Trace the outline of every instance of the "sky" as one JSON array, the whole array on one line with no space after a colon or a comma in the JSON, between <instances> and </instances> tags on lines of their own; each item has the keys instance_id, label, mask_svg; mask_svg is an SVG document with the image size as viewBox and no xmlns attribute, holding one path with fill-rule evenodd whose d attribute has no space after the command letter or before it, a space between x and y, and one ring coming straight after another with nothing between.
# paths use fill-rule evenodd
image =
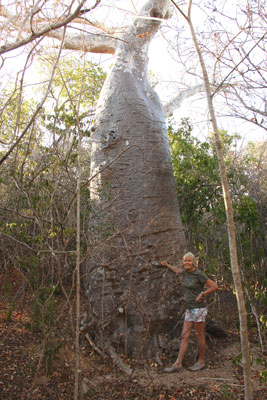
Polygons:
<instances>
[{"instance_id":1,"label":"sky","mask_svg":"<svg viewBox=\"0 0 267 400\"><path fill-rule=\"evenodd\" d=\"M179 16L179 20L177 25L177 14L175 14L172 20L167 20L162 23L163 29L163 35L160 31L152 41L149 48L149 61L148 68L155 76L159 83L155 88L158 93L163 104L167 102L174 96L175 96L182 86L184 78L184 70L177 61L177 55L168 40L174 40L177 28L186 31L187 27L183 19ZM202 140L209 136L211 130L211 126L207 109L205 94L201 94L185 101L182 105L173 115L176 120L186 117L190 118L193 124L195 134ZM96 16L103 19L103 10L106 10L107 16L104 22L114 26L114 19L117 24L126 24L134 18L134 10L145 2L128 0L118 1L107 0L102 2L102 8L97 9ZM266 135L265 131L250 123L245 122L239 119L229 118L222 118L218 117L219 128L224 129L233 134L237 132L241 134L242 138L238 145L241 146L251 140L262 140L266 139ZM196 14L197 22L200 26L206 24L207 15L202 14L198 8ZM102 57L98 59L104 67L113 61L111 57ZM224 105L220 102L215 103L218 114L224 111ZM224 12L232 10L225 7L232 7L232 2L224 1ZM192 85L201 83L201 79L192 77ZM241 15L239 19L239 23L243 23L245 16ZM233 26L232 30L234 34L237 27ZM186 78L188 84L189 82L189 73ZM196 59L195 53L190 56ZM116 4L116 9L113 4ZM110 8L111 4L114 7Z\"/></svg>"},{"instance_id":2,"label":"sky","mask_svg":"<svg viewBox=\"0 0 267 400\"><path fill-rule=\"evenodd\" d=\"M181 66L177 61L177 55L168 41L174 40L177 33L176 29L186 30L184 21L180 17L178 25L175 14L173 20L163 21L163 35L160 31L152 41L149 48L149 61L148 68L160 83L155 88L164 104L177 94L181 87L185 77L184 72ZM102 0L99 7L89 16L110 26L114 26L114 20L117 25L126 25L134 19L135 12L145 2L141 0ZM211 128L207 111L205 96L203 94L186 100L179 109L174 114L174 118L179 121L182 118L189 117L193 124L195 133L199 138L204 140L209 134ZM227 130L231 133L240 132L245 141L259 139L259 140L266 139L266 135L263 129L256 129L252 124L244 123L239 120L231 118L218 118L220 128ZM109 55L88 55L88 58L100 63L103 68L108 70L115 58ZM20 60L26 59L20 48L14 53L8 55L9 59L6 63L6 68L11 70L16 67L13 60L18 60L17 54L20 54ZM33 79L39 80L39 75L30 68L28 75ZM201 15L198 11L197 18L199 24L204 23L206 16ZM192 77L192 84L200 83L200 78ZM185 79L190 82L188 73ZM221 108L221 104L217 104L217 109ZM194 54L190 57L196 58ZM9 74L5 74L6 79Z\"/></svg>"}]
</instances>

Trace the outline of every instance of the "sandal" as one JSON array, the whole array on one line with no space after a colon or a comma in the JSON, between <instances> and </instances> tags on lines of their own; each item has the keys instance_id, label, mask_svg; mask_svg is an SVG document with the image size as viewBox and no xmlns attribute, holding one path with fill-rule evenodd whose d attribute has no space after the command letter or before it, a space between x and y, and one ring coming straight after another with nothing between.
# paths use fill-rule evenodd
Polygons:
<instances>
[{"instance_id":1,"label":"sandal","mask_svg":"<svg viewBox=\"0 0 267 400\"><path fill-rule=\"evenodd\" d=\"M195 363L193 366L188 368L190 371L197 371L201 370L205 368L205 363L203 364Z\"/></svg>"},{"instance_id":2,"label":"sandal","mask_svg":"<svg viewBox=\"0 0 267 400\"><path fill-rule=\"evenodd\" d=\"M167 373L171 373L181 371L183 370L183 367L182 366L172 365L173 366L164 369L163 372Z\"/></svg>"}]
</instances>

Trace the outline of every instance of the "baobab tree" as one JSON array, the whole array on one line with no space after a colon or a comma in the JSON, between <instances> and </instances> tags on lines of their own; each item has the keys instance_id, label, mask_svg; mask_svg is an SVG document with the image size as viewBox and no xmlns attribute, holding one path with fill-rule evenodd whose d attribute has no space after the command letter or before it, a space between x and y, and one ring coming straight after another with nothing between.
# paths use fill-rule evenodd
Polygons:
<instances>
[{"instance_id":1,"label":"baobab tree","mask_svg":"<svg viewBox=\"0 0 267 400\"><path fill-rule=\"evenodd\" d=\"M164 113L160 100L150 85L147 77L148 49L150 42L160 27L162 21L170 16L170 0L150 0L145 3L131 25L112 35L75 35L72 24L68 33L69 22L90 24L90 20L83 18L90 9L86 7L86 1L79 3L75 10L65 10L64 18L46 13L46 21L36 7L27 11L23 19L11 14L11 11L2 6L0 12L19 33L15 39L8 42L0 48L2 55L45 36L61 40L61 48L115 54L114 65L104 84L97 109L94 125L91 130L91 170L89 176L94 217L89 227L93 249L84 269L85 276L84 285L87 298L87 316L84 327L97 345L112 351L116 349L134 357L151 357L156 354L159 344L159 335L174 325L173 318L181 308L182 296L179 283L165 269L159 268L161 258L176 262L181 258L186 246L177 200ZM65 30L59 30L64 25Z\"/></svg>"},{"instance_id":2,"label":"baobab tree","mask_svg":"<svg viewBox=\"0 0 267 400\"><path fill-rule=\"evenodd\" d=\"M163 331L172 315L170 304L174 307L180 297L178 292L175 300L171 298L173 288L167 276L163 276L162 271L154 266L163 258L169 257L177 261L181 256L185 248L185 240L180 220L175 188L170 161L169 145L166 130L164 113L158 97L149 84L147 76L147 54L149 43L159 28L162 19L169 17L169 1L147 1L137 17L116 42L115 63L105 83L100 98L95 123L92 129L92 173L95 177L92 181L91 193L97 208L97 229L101 223L105 229L108 225L111 230L108 240L102 241L93 252L88 265L87 293L89 314L94 327L102 328L108 334L109 340L123 348L129 354L133 356L153 355L157 346L157 335Z\"/></svg>"}]
</instances>

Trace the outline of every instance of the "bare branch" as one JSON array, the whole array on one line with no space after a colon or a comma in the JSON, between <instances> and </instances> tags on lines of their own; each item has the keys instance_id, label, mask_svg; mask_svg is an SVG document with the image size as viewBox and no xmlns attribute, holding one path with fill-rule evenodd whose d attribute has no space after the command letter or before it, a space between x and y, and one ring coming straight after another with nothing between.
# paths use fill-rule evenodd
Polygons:
<instances>
[{"instance_id":1,"label":"bare branch","mask_svg":"<svg viewBox=\"0 0 267 400\"><path fill-rule=\"evenodd\" d=\"M227 75L222 81L220 84L212 94L212 98L215 95L224 83L229 77L238 67L240 65L244 62L244 61L249 55L259 44L264 38L265 37L267 33L265 32L259 39L255 44L247 53L239 62Z\"/></svg>"},{"instance_id":2,"label":"bare branch","mask_svg":"<svg viewBox=\"0 0 267 400\"><path fill-rule=\"evenodd\" d=\"M74 12L64 19L52 24L47 24L41 28L36 32L32 31L32 25L31 28L32 34L24 39L18 40L8 45L4 45L0 47L0 55L23 46L31 42L36 39L46 35L51 32L60 28L65 27L72 21L79 16L93 9L99 4L101 0L96 0L95 4L91 8L86 10L82 10L83 5L85 4L86 0L82 0L81 2ZM6 10L4 6L0 6L0 14L4 16L9 16L10 20L14 22L16 18ZM21 28L26 26L26 21L21 27Z\"/></svg>"},{"instance_id":3,"label":"bare branch","mask_svg":"<svg viewBox=\"0 0 267 400\"><path fill-rule=\"evenodd\" d=\"M204 84L200 84L200 85L180 91L178 95L169 102L165 104L164 109L167 118L172 116L174 111L180 107L182 103L185 99L193 96L198 93L206 91L205 90L205 86Z\"/></svg>"},{"instance_id":4,"label":"bare branch","mask_svg":"<svg viewBox=\"0 0 267 400\"><path fill-rule=\"evenodd\" d=\"M27 247L27 248L36 253L37 253L37 251L27 244L27 243L19 241L19 240L15 238L10 235L7 234L3 232L0 232L0 234L20 244Z\"/></svg>"},{"instance_id":5,"label":"bare branch","mask_svg":"<svg viewBox=\"0 0 267 400\"><path fill-rule=\"evenodd\" d=\"M63 47L64 49L73 50L82 50L86 52L111 54L114 54L116 47L117 39L104 34L74 35L69 34L65 35ZM63 36L61 31L54 31L49 33L49 37L52 37L61 41Z\"/></svg>"},{"instance_id":6,"label":"bare branch","mask_svg":"<svg viewBox=\"0 0 267 400\"><path fill-rule=\"evenodd\" d=\"M42 0L38 0L34 5L30 13L28 13L20 25L19 31L17 37L17 39L18 41L22 33L25 29L25 25L26 25L28 20L32 20L32 17L40 10L39 5L41 1ZM31 27L31 32L33 32L32 28Z\"/></svg>"},{"instance_id":7,"label":"bare branch","mask_svg":"<svg viewBox=\"0 0 267 400\"><path fill-rule=\"evenodd\" d=\"M29 121L25 128L24 128L22 132L15 142L0 160L0 165L4 162L13 151L20 142L27 132L35 120L35 119L41 110L48 95L50 91L53 79L59 60L62 48L62 45L59 51L58 56L52 71L50 80L46 91L42 99Z\"/></svg>"}]
</instances>

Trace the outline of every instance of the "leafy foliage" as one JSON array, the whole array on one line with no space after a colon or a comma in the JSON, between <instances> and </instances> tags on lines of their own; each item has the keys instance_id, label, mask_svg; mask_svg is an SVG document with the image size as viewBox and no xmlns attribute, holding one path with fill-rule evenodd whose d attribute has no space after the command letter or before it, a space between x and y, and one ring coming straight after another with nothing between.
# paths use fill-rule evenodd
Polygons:
<instances>
[{"instance_id":1,"label":"leafy foliage","mask_svg":"<svg viewBox=\"0 0 267 400\"><path fill-rule=\"evenodd\" d=\"M60 291L67 299L73 294L73 272L75 268L76 242L76 223L77 159L78 153L77 144L78 130L81 134L84 147L81 156L82 160L81 193L81 209L82 261L88 251L88 230L91 209L89 191L87 181L90 174L89 160L86 141L94 113L94 109L105 75L100 68L88 62L82 67L76 59L70 59L60 65L53 83L50 97L45 107L35 120L32 126L3 164L0 173L1 216L0 221L0 254L2 267L17 269L23 278L22 292L26 288L32 295L32 313L29 327L34 331L40 332L43 341L44 359L50 372L54 356L59 344L53 340L55 320L61 317L62 310L58 308L56 294ZM35 100L28 98L24 100L18 91L15 89L8 94L9 103L4 105L4 98L0 121L2 145L0 153L5 154L5 143L9 146L16 141L20 130L24 128L35 105ZM14 298L10 303L10 319L12 312Z\"/></svg>"},{"instance_id":2,"label":"leafy foliage","mask_svg":"<svg viewBox=\"0 0 267 400\"><path fill-rule=\"evenodd\" d=\"M228 244L226 220L217 158L212 140L206 142L202 142L193 136L192 128L189 119L181 120L180 128L175 130L170 125L169 134L172 156L172 161L177 188L177 194L180 206L182 220L186 231L189 248L199 255L209 273L214 273L230 284L232 280ZM221 134L223 141L225 159L228 171L228 177L232 196L240 265L248 297L248 308L252 305L259 307L259 315L263 317L267 303L266 260L266 244L264 239L266 235L266 227L264 223L264 214L266 195L265 187L266 183L263 161L264 159L262 150L257 153L252 144L248 145L245 152L238 157L232 148L235 139L222 130Z\"/></svg>"},{"instance_id":3,"label":"leafy foliage","mask_svg":"<svg viewBox=\"0 0 267 400\"><path fill-rule=\"evenodd\" d=\"M201 142L192 135L192 127L188 119L184 119L181 123L180 127L175 133L172 127L169 127L169 133L172 155L172 161L177 188L178 196L183 222L190 231L194 232L200 221L206 213L211 212L216 213L218 218L220 215L221 220L225 220L222 206L221 193L222 195L217 160L212 151L211 143L205 142Z\"/></svg>"},{"instance_id":4,"label":"leafy foliage","mask_svg":"<svg viewBox=\"0 0 267 400\"><path fill-rule=\"evenodd\" d=\"M82 63L80 59L74 58L69 58L60 63L56 73L50 100L53 109L53 113L46 113L45 118L46 128L52 133L58 135L77 135L77 123L79 123L79 128L83 136L90 136L90 125L92 121L97 100L106 75L100 67L90 62L86 62ZM50 61L44 63L45 75L50 70L45 68L47 66L51 68Z\"/></svg>"}]
</instances>

